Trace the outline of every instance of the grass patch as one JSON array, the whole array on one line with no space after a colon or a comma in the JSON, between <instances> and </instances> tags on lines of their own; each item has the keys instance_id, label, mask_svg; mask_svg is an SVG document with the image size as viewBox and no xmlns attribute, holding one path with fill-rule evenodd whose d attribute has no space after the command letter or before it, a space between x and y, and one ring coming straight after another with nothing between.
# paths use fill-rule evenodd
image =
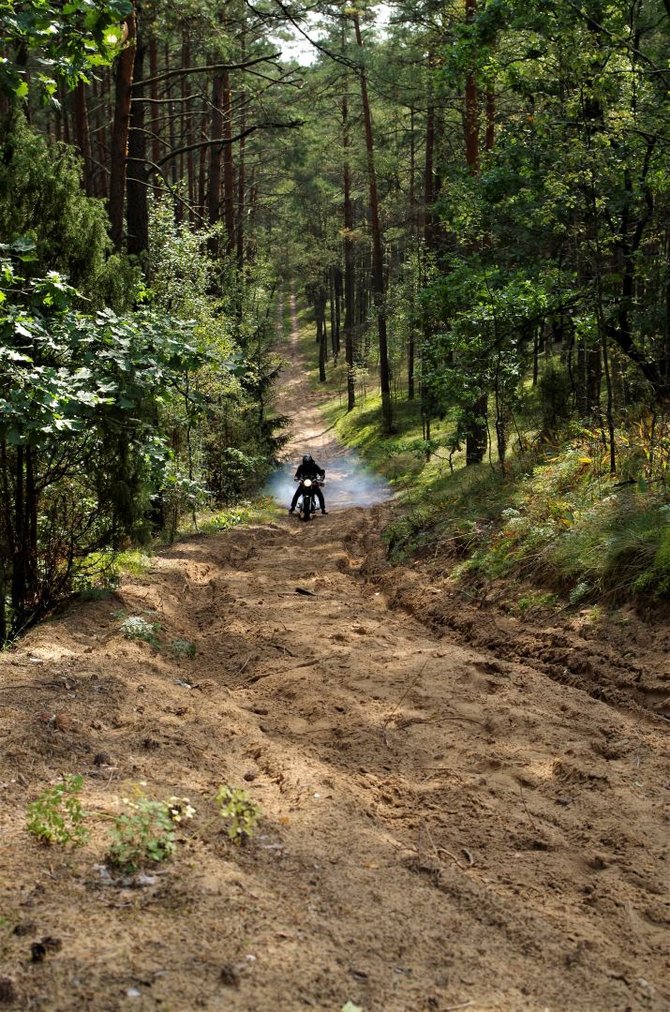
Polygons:
<instances>
[{"instance_id":1,"label":"grass patch","mask_svg":"<svg viewBox=\"0 0 670 1012\"><path fill-rule=\"evenodd\" d=\"M84 599L93 600L104 597L118 587L122 576L127 575L139 576L147 572L151 567L152 559L148 550L144 547L115 551L111 549L92 553L80 562L73 580L73 590Z\"/></svg>"},{"instance_id":2,"label":"grass patch","mask_svg":"<svg viewBox=\"0 0 670 1012\"><path fill-rule=\"evenodd\" d=\"M452 577L464 584L479 584L495 580L522 580L550 589L575 606L606 598L614 602L641 596L661 597L670 594L670 504L665 487L653 491L643 483L626 484L602 474L598 463L586 454L584 445L572 443L558 450L539 452L512 460L505 478L481 465L456 472L438 494L417 496L402 517L385 531L390 557L396 561L431 550L452 560Z\"/></svg>"},{"instance_id":3,"label":"grass patch","mask_svg":"<svg viewBox=\"0 0 670 1012\"><path fill-rule=\"evenodd\" d=\"M385 436L380 432L381 416L381 398L377 395L367 397L364 403L348 413L340 397L329 400L322 408L329 424L335 425L339 436L346 445L355 449L365 462L397 488L420 494L421 490L434 489L451 476L452 471L464 466L465 456L464 452L450 454L450 446L454 431L454 424L449 418L434 423L429 444L423 438L420 410L418 401L399 401L394 404L394 419L396 431L392 436Z\"/></svg>"},{"instance_id":4,"label":"grass patch","mask_svg":"<svg viewBox=\"0 0 670 1012\"><path fill-rule=\"evenodd\" d=\"M215 534L239 526L252 523L266 523L276 518L277 508L271 497L262 497L255 500L242 502L219 510L199 513L194 521L192 517L184 517L176 538L187 537L194 534Z\"/></svg>"}]
</instances>

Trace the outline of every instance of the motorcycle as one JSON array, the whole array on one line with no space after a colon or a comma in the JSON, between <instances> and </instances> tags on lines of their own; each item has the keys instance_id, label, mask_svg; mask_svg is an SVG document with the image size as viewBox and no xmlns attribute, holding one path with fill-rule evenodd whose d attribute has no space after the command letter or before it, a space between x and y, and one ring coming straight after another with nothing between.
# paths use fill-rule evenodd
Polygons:
<instances>
[{"instance_id":1,"label":"motorcycle","mask_svg":"<svg viewBox=\"0 0 670 1012\"><path fill-rule=\"evenodd\" d=\"M303 521L309 521L317 509L317 502L316 487L324 484L324 479L299 478L294 479L300 483L300 497L297 504L298 511L300 516Z\"/></svg>"}]
</instances>

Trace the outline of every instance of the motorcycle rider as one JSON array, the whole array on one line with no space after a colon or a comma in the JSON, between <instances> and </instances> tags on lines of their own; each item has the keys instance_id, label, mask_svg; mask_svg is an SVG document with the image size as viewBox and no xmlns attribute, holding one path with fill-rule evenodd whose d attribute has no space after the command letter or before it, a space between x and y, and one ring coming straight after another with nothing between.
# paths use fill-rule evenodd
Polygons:
<instances>
[{"instance_id":1,"label":"motorcycle rider","mask_svg":"<svg viewBox=\"0 0 670 1012\"><path fill-rule=\"evenodd\" d=\"M322 481L325 477L325 470L315 462L310 454L305 454L302 459L302 463L297 468L294 477L302 482L302 479L307 478L313 479L320 478ZM315 484L314 489L317 497L319 501L322 515L326 515L325 503L323 494L319 485ZM289 511L290 514L294 513L298 499L301 493L301 485L300 483L293 497Z\"/></svg>"}]
</instances>

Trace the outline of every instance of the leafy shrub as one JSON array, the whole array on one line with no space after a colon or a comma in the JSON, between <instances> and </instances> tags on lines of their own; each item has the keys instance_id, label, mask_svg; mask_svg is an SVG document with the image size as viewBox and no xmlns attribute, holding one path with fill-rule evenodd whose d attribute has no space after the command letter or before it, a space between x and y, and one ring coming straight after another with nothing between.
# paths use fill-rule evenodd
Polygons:
<instances>
[{"instance_id":1,"label":"leafy shrub","mask_svg":"<svg viewBox=\"0 0 670 1012\"><path fill-rule=\"evenodd\" d=\"M83 824L86 814L82 808L79 796L83 786L83 777L79 775L72 775L65 778L63 782L45 790L37 799L27 806L27 830L40 841L46 844L59 844L64 845L71 843L77 846L85 843L89 835Z\"/></svg>"},{"instance_id":2,"label":"leafy shrub","mask_svg":"<svg viewBox=\"0 0 670 1012\"><path fill-rule=\"evenodd\" d=\"M217 792L215 799L221 815L228 822L227 835L235 844L242 844L253 836L260 813L260 808L250 797L244 789L222 785Z\"/></svg>"},{"instance_id":3,"label":"leafy shrub","mask_svg":"<svg viewBox=\"0 0 670 1012\"><path fill-rule=\"evenodd\" d=\"M175 638L171 644L171 651L174 657L179 658L184 658L193 659L196 655L196 648L194 643L185 639Z\"/></svg>"},{"instance_id":4,"label":"leafy shrub","mask_svg":"<svg viewBox=\"0 0 670 1012\"><path fill-rule=\"evenodd\" d=\"M109 861L124 871L134 871L148 862L160 863L168 859L174 852L176 845L174 820L170 803L157 801L141 796L136 801L124 800L131 810L118 816L115 820L112 832L112 840L108 855Z\"/></svg>"}]
</instances>

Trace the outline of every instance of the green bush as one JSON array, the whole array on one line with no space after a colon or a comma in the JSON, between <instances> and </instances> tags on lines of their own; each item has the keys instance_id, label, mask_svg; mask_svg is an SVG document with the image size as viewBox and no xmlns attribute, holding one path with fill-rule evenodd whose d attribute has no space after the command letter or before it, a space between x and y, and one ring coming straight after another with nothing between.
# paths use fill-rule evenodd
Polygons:
<instances>
[{"instance_id":1,"label":"green bush","mask_svg":"<svg viewBox=\"0 0 670 1012\"><path fill-rule=\"evenodd\" d=\"M45 790L37 799L28 805L26 826L29 832L42 843L64 845L71 843L78 846L86 842L88 833L83 823L86 815L82 808L79 796L83 786L83 777L79 775L72 775L64 778L63 782Z\"/></svg>"},{"instance_id":2,"label":"green bush","mask_svg":"<svg viewBox=\"0 0 670 1012\"><path fill-rule=\"evenodd\" d=\"M227 822L227 835L235 843L239 845L244 843L253 836L260 813L260 809L244 789L222 785L216 795L215 800L222 818Z\"/></svg>"},{"instance_id":3,"label":"green bush","mask_svg":"<svg viewBox=\"0 0 670 1012\"><path fill-rule=\"evenodd\" d=\"M161 801L155 801L140 796L135 802L124 799L131 810L116 817L112 831L112 840L108 855L110 863L127 872L134 871L148 862L160 863L166 860L173 854L176 847L176 838L173 818L169 804Z\"/></svg>"}]
</instances>

